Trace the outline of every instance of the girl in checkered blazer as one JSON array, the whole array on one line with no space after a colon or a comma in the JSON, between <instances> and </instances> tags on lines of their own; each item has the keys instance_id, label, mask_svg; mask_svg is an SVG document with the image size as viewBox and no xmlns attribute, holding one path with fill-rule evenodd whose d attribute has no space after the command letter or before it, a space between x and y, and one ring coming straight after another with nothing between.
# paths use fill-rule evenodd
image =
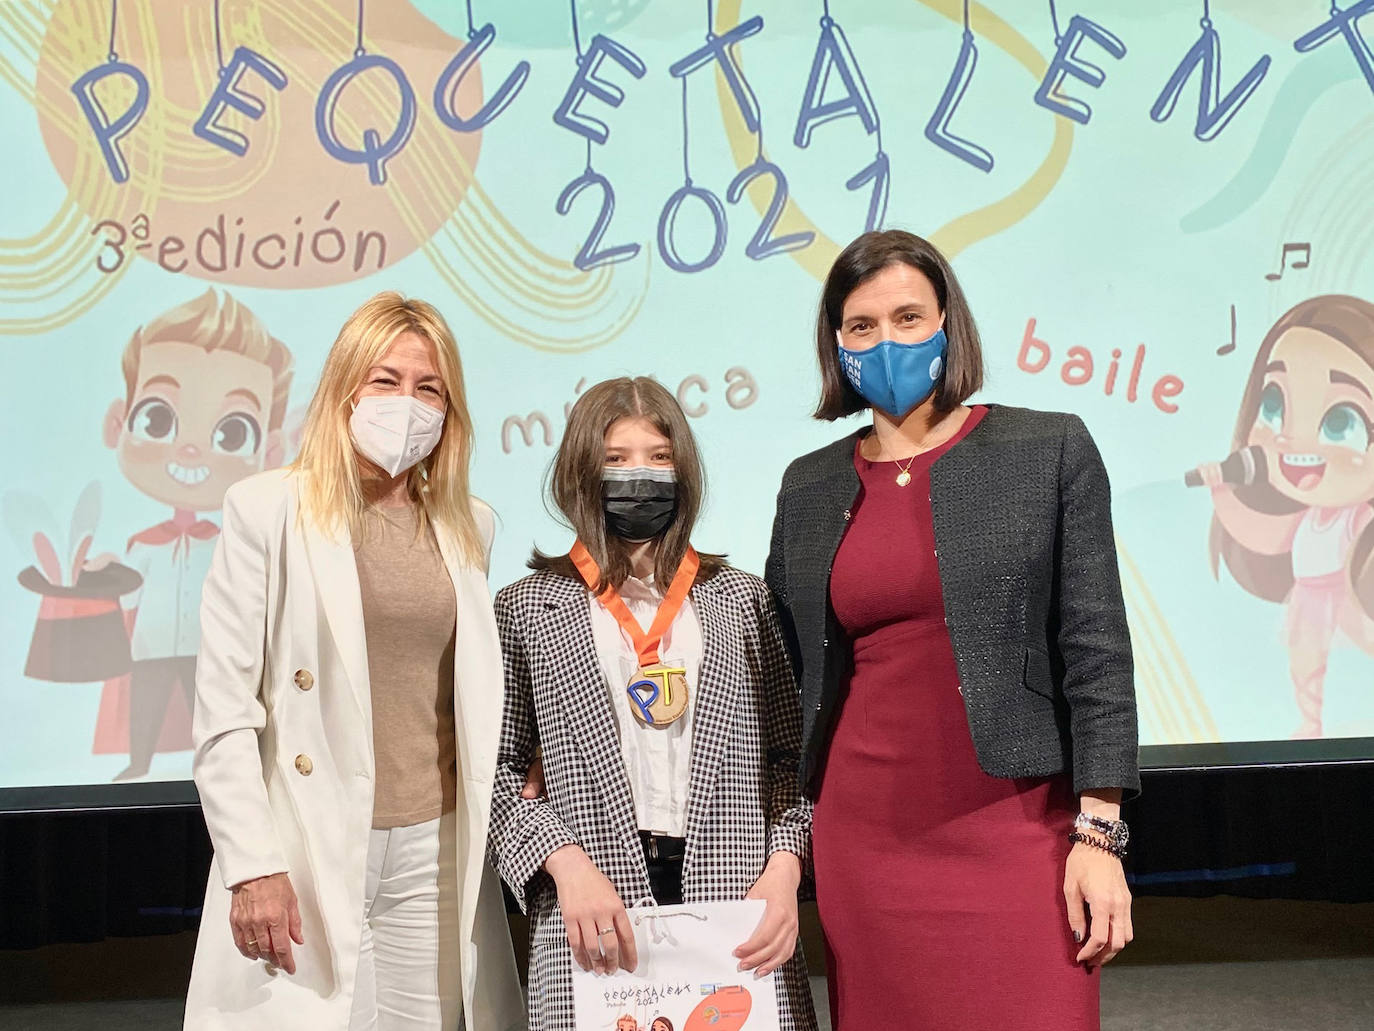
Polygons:
<instances>
[{"instance_id":1,"label":"girl in checkered blazer","mask_svg":"<svg viewBox=\"0 0 1374 1031\"><path fill-rule=\"evenodd\" d=\"M797 933L797 889L809 850L811 810L799 791L800 706L779 623L764 581L690 548L691 532L703 499L703 475L695 442L680 406L663 386L648 378L622 378L595 385L575 405L552 468L549 494L579 539L570 556L533 555L532 574L499 592L495 605L505 662L505 699L489 843L493 863L531 920L529 1002L531 1031L573 1030L571 963L603 973L637 966L634 939L626 909L646 899L665 904L765 899L765 915L752 937L735 951L742 971L775 978L784 1031L812 1031L816 1025ZM526 786L527 772L542 754L544 793Z\"/></svg>"}]
</instances>

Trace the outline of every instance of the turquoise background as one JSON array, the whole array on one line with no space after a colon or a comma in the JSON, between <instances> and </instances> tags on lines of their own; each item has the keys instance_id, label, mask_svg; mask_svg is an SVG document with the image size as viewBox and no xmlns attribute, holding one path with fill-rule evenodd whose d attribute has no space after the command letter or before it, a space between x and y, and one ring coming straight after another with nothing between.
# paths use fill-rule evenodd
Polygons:
<instances>
[{"instance_id":1,"label":"turquoise background","mask_svg":"<svg viewBox=\"0 0 1374 1031\"><path fill-rule=\"evenodd\" d=\"M1190 79L1172 119L1153 122L1149 107L1199 32L1200 2L1059 2L1061 24L1077 13L1104 24L1129 47L1119 62L1087 43L1080 54L1107 71L1100 90L1070 79L1064 91L1092 105L1091 123L1074 127L1066 168L1045 199L1014 224L973 243L952 259L981 328L989 374L982 400L1080 413L1099 442L1113 479L1119 535L1166 617L1223 741L1285 739L1297 722L1276 605L1253 599L1207 568L1208 495L1182 487L1186 469L1225 456L1251 359L1269 325L1295 302L1326 292L1374 298L1374 93L1340 39L1304 55L1291 44L1328 16L1323 2L1212 3L1223 51L1222 94L1264 53L1274 60L1262 85L1215 140L1200 142L1192 132L1199 78ZM553 448L500 445L505 419L543 411L558 434L579 381L651 373L673 389L690 374L706 378L708 413L695 421L710 479L710 501L695 542L761 572L779 477L788 461L853 429L811 421L817 382L811 333L820 282L789 254L753 262L743 252L759 218L748 202L728 206L728 245L718 265L696 275L673 273L655 252L657 213L682 180L681 90L667 66L702 44L707 4L681 0L579 4L583 41L603 30L641 56L649 71L639 82L608 62L603 69L628 95L619 110L585 104L612 129L593 161L615 186L617 205L606 243L640 242L641 255L613 271L616 303L647 290L639 316L613 341L583 354L549 354L496 331L455 298L420 251L359 282L300 292L230 287L296 355L292 408L305 405L337 326L376 290L396 289L437 303L456 329L479 440L473 482L502 518L490 579L494 589L519 577L531 547L563 549L570 539L547 514L540 491ZM952 127L996 155L986 175L932 144L922 135L959 51L960 25L916 0L833 3L830 10L846 31L879 111L893 175L885 225L925 234L1016 191L1047 156L1059 118L1033 102L1038 81L999 47L979 37L979 61ZM53 332L5 340L8 378L0 430L9 445L4 491L36 494L55 514L61 533L82 486L98 480L105 499L97 550L118 550L130 533L167 517L166 510L125 483L99 436L103 413L123 389L118 357L131 331L154 314L203 292L206 282L139 261L98 308ZM477 177L503 215L544 251L571 261L597 210L591 190L562 218L553 202L586 161L584 141L551 120L575 69L567 5L547 0L474 2L477 23L494 22L498 37L482 63L489 91L523 58L533 66L528 84L484 134ZM788 174L792 197L820 231L842 244L863 230L868 191L846 192L843 182L873 158L874 140L853 117L818 126L807 150L791 140L817 37L821 3L750 0L740 16L762 15L766 27L738 49L763 114L764 149ZM89 754L100 685L46 685L21 674L38 601L13 579L33 558L22 540L0 542L0 714L0 786L106 782L127 760ZM33 231L66 194L39 135L34 109L0 86L0 128L10 167L0 233L12 239ZM692 179L722 196L735 173L712 72L688 79ZM1374 658L1347 648L1333 657L1327 688L1327 730L1335 736L1374 736ZM1017 0L974 7L974 35L990 8L1048 61L1055 46L1048 5ZM1088 348L1100 370L1087 386L1067 386L1057 373L1070 346ZM1054 360L1038 375L1017 368L1017 353L1030 318ZM1311 242L1312 266L1268 282L1283 242ZM757 382L757 401L737 411L725 403L726 372L738 366ZM466 34L462 4L427 0L416 5L449 34ZM1148 390L1165 373L1185 381L1175 415L1154 408ZM1138 344L1147 348L1139 401L1124 399L1128 363ZM189 752L156 757L154 779L188 776ZM1104 395L1102 377L1113 347L1126 353L1114 396ZM683 251L701 254L695 218L684 215ZM1237 350L1221 357L1235 305ZM416 82L417 100L427 104L433 83Z\"/></svg>"}]
</instances>

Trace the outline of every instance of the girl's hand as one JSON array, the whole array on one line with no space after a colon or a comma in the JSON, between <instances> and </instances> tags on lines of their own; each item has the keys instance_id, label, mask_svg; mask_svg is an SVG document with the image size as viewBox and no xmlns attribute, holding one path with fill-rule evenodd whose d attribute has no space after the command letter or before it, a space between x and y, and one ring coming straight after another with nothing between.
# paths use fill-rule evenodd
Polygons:
<instances>
[{"instance_id":1,"label":"girl's hand","mask_svg":"<svg viewBox=\"0 0 1374 1031\"><path fill-rule=\"evenodd\" d=\"M571 843L558 849L545 860L544 868L553 877L573 959L582 969L608 975L619 968L632 973L637 965L637 954L633 932L623 903L611 882L600 872L581 847Z\"/></svg>"},{"instance_id":2,"label":"girl's hand","mask_svg":"<svg viewBox=\"0 0 1374 1031\"><path fill-rule=\"evenodd\" d=\"M1120 860L1106 852L1088 845L1075 843L1067 859L1064 883L1064 890L1069 922L1076 942L1085 943L1075 960L1090 967L1103 965L1116 957L1133 938L1131 915L1131 897Z\"/></svg>"},{"instance_id":3,"label":"girl's hand","mask_svg":"<svg viewBox=\"0 0 1374 1031\"><path fill-rule=\"evenodd\" d=\"M768 976L793 957L796 947L799 927L797 897L801 874L800 858L790 852L778 851L770 858L763 873L745 897L749 899L763 899L766 903L764 915L751 938L735 950L733 955L740 960L739 971L754 970L756 979Z\"/></svg>"}]
</instances>

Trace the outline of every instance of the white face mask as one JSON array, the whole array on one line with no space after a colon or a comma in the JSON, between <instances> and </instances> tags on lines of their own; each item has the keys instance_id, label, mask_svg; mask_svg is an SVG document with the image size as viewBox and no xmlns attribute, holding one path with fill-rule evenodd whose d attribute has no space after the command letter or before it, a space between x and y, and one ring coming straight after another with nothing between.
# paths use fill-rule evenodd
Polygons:
<instances>
[{"instance_id":1,"label":"white face mask","mask_svg":"<svg viewBox=\"0 0 1374 1031\"><path fill-rule=\"evenodd\" d=\"M356 402L349 421L350 434L357 451L394 477L425 459L436 447L443 429L444 413L413 397L405 396L370 396Z\"/></svg>"}]
</instances>

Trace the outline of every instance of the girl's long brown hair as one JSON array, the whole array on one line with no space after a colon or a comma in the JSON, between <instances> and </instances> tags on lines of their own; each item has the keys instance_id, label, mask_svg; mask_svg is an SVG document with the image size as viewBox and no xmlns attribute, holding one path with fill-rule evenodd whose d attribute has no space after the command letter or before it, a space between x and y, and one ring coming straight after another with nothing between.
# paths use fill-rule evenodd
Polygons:
<instances>
[{"instance_id":1,"label":"girl's long brown hair","mask_svg":"<svg viewBox=\"0 0 1374 1031\"><path fill-rule=\"evenodd\" d=\"M631 575L630 543L607 533L602 494L606 433L617 420L628 417L646 417L671 444L677 484L677 510L674 520L660 539L655 562L654 580L666 590L689 547L692 530L704 503L705 477L695 439L679 404L664 386L649 377L624 377L600 382L585 392L573 407L549 475L547 496L551 506L587 549L602 572L597 594L609 586L618 587ZM580 576L567 555L549 556L535 548L528 564L532 570L546 570L578 580ZM722 556L702 554L698 581L709 579L727 565Z\"/></svg>"},{"instance_id":2,"label":"girl's long brown hair","mask_svg":"<svg viewBox=\"0 0 1374 1031\"><path fill-rule=\"evenodd\" d=\"M1274 347L1285 332L1298 327L1316 330L1346 346L1374 369L1374 304L1356 297L1341 295L1322 295L1301 302L1280 317L1269 330L1257 351L1241 402L1232 441L1233 452L1245 448L1258 413L1264 377ZM1268 601L1284 601L1293 584L1291 555L1262 555L1240 545L1214 516L1209 533L1209 554L1214 577L1222 560L1237 583L1250 593ZM1349 571L1356 593L1366 611L1374 614L1374 561L1370 557L1374 544L1374 524L1370 525L1352 550ZM1268 482L1234 488L1235 497L1256 512L1279 515L1295 513L1306 507L1275 490Z\"/></svg>"}]
</instances>

